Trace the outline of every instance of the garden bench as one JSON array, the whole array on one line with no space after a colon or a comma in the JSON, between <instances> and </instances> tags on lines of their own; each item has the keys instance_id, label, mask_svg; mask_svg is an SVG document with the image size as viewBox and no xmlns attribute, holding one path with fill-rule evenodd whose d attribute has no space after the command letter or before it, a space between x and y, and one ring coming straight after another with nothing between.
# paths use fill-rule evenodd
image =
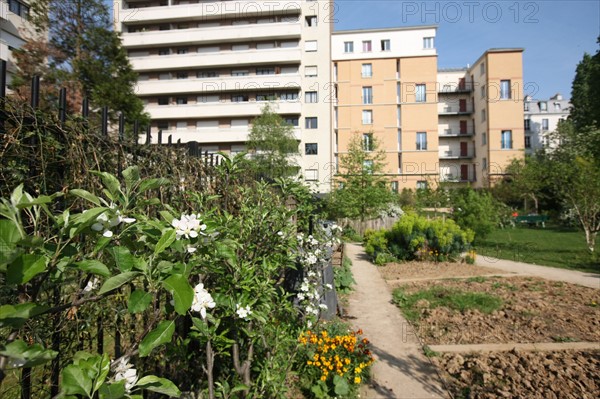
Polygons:
<instances>
[{"instance_id":1,"label":"garden bench","mask_svg":"<svg viewBox=\"0 0 600 399\"><path fill-rule=\"evenodd\" d=\"M537 227L541 224L544 229L545 227L545 222L549 219L547 215L523 215L521 216L517 216L513 217L514 221L520 223L525 223L531 226L535 224Z\"/></svg>"}]
</instances>

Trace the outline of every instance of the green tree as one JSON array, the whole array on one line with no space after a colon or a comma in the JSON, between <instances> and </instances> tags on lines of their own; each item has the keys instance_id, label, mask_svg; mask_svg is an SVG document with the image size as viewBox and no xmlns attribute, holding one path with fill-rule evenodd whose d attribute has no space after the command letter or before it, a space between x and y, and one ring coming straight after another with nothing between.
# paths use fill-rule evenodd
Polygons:
<instances>
[{"instance_id":1,"label":"green tree","mask_svg":"<svg viewBox=\"0 0 600 399\"><path fill-rule=\"evenodd\" d=\"M498 206L490 193L486 191L477 191L470 188L460 188L452 191L451 203L453 204L453 210L452 217L460 227L473 230L475 233L475 238L479 239L483 238L491 232L500 222L500 218Z\"/></svg>"},{"instance_id":2,"label":"green tree","mask_svg":"<svg viewBox=\"0 0 600 399\"><path fill-rule=\"evenodd\" d=\"M261 174L272 178L277 177L288 177L294 175L298 169L294 162L293 157L299 154L298 147L298 141L294 134L293 126L289 124L280 116L276 113L271 105L268 104L263 107L261 115L254 119L252 125L247 144L249 150L253 152L252 158L257 171Z\"/></svg>"},{"instance_id":3,"label":"green tree","mask_svg":"<svg viewBox=\"0 0 600 399\"><path fill-rule=\"evenodd\" d=\"M586 127L594 126L600 129L600 110L597 105L600 104L600 50L594 55L584 54L582 61L577 65L576 74L572 86L571 102L572 106L569 119L573 122L576 129L579 130ZM600 43L600 36L597 41Z\"/></svg>"},{"instance_id":4,"label":"green tree","mask_svg":"<svg viewBox=\"0 0 600 399\"><path fill-rule=\"evenodd\" d=\"M68 87L70 91L69 96L74 97L88 96L95 107L107 106L111 111L111 120L116 120L116 112L123 112L128 121L138 120L144 123L148 121L148 117L143 111L143 102L134 94L137 77L130 64L118 33L112 30L110 13L105 3L101 0L75 0L71 1L51 0L33 0L32 5L32 21L36 32L45 32L49 34L33 34L17 61L19 69L12 87L23 94L28 88L32 74L40 74L46 87L42 92L47 103L54 103L58 87ZM35 58L29 55L33 48L37 50Z\"/></svg>"},{"instance_id":5,"label":"green tree","mask_svg":"<svg viewBox=\"0 0 600 399\"><path fill-rule=\"evenodd\" d=\"M336 217L360 218L362 220L375 216L389 204L393 201L393 194L388 186L388 181L383 173L386 165L385 160L385 152L379 148L379 142L373 134L369 134L365 139L356 133L348 143L348 152L340 157L340 172L335 179L337 187L331 194L329 202L330 213Z\"/></svg>"},{"instance_id":6,"label":"green tree","mask_svg":"<svg viewBox=\"0 0 600 399\"><path fill-rule=\"evenodd\" d=\"M517 160L516 158L507 168L506 172L510 179L500 184L508 186L511 193L519 198L524 200L526 204L528 199L533 200L533 209L538 214L540 210L539 202L547 194L545 189L548 185L548 175L545 171L547 162L547 158L542 154L537 155ZM525 204L524 209L528 209Z\"/></svg>"}]
</instances>

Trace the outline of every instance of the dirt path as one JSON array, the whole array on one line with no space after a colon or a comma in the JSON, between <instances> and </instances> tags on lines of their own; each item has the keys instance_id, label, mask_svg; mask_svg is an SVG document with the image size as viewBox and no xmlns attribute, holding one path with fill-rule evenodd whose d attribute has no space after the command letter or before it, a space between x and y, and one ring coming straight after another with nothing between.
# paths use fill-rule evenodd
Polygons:
<instances>
[{"instance_id":1,"label":"dirt path","mask_svg":"<svg viewBox=\"0 0 600 399\"><path fill-rule=\"evenodd\" d=\"M489 267L520 274L536 276L551 280L576 284L596 289L600 289L600 274L589 273L544 266L541 266L507 260L499 259L489 256L477 255L476 264L480 266Z\"/></svg>"},{"instance_id":2,"label":"dirt path","mask_svg":"<svg viewBox=\"0 0 600 399\"><path fill-rule=\"evenodd\" d=\"M352 270L357 283L354 291L350 298L347 312L351 322L355 328L361 328L367 338L371 341L376 361L373 367L373 384L362 392L361 397L371 399L379 398L410 399L449 398L434 365L424 355L420 344L412 327L403 317L397 307L391 303L391 294L385 282L374 265L367 260L362 247L354 244L346 244L346 253L353 263Z\"/></svg>"}]
</instances>

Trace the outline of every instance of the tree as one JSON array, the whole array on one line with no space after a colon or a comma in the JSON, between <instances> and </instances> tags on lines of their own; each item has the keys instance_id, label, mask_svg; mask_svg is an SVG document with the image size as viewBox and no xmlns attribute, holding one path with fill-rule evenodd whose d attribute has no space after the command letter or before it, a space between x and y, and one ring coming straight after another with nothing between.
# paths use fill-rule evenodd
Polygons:
<instances>
[{"instance_id":1,"label":"tree","mask_svg":"<svg viewBox=\"0 0 600 399\"><path fill-rule=\"evenodd\" d=\"M506 174L510 176L510 180L501 184L509 186L512 193L527 202L527 199L531 199L534 204L534 209L535 213L539 213L540 209L539 204L540 200L545 194L544 189L548 184L548 175L545 171L547 159L541 153L524 159L515 160L507 167Z\"/></svg>"},{"instance_id":2,"label":"tree","mask_svg":"<svg viewBox=\"0 0 600 399\"><path fill-rule=\"evenodd\" d=\"M388 205L393 199L393 195L388 186L388 181L383 172L385 168L385 152L379 148L379 142L371 133L365 139L356 133L349 142L347 154L341 156L339 165L341 172L335 178L337 186L330 196L330 212L337 217L359 218L363 220L374 216Z\"/></svg>"},{"instance_id":3,"label":"tree","mask_svg":"<svg viewBox=\"0 0 600 399\"><path fill-rule=\"evenodd\" d=\"M600 110L597 105L600 104L600 49L593 57L586 53L576 69L576 74L572 86L571 102L572 106L569 118L574 124L577 130L587 127L594 126L600 129ZM597 41L600 43L600 36Z\"/></svg>"},{"instance_id":4,"label":"tree","mask_svg":"<svg viewBox=\"0 0 600 399\"><path fill-rule=\"evenodd\" d=\"M143 123L149 121L148 117L143 111L144 105L134 92L137 76L130 64L118 33L112 30L110 14L106 4L101 0L75 0L71 1L51 0L35 0L31 2L33 12L31 20L37 33L28 39L28 43L17 57L18 71L12 87L22 95L28 90L30 81L33 74L41 75L44 86L42 93L44 102L50 107L55 101L56 93L60 87L66 87L70 89L69 97L89 97L94 107L108 106L111 111L111 118L114 122L117 116L115 112L123 112L128 121L138 120ZM33 49L35 57L29 54ZM38 34L46 31L48 35Z\"/></svg>"},{"instance_id":5,"label":"tree","mask_svg":"<svg viewBox=\"0 0 600 399\"><path fill-rule=\"evenodd\" d=\"M475 238L479 239L483 238L487 235L499 224L500 220L498 205L494 200L491 194L486 191L476 191L469 187L453 190L451 202L453 206L452 218L456 221L457 224L463 228L469 228L475 232Z\"/></svg>"},{"instance_id":6,"label":"tree","mask_svg":"<svg viewBox=\"0 0 600 399\"><path fill-rule=\"evenodd\" d=\"M254 119L247 143L248 149L253 152L253 160L258 172L264 176L273 177L287 177L296 174L298 169L293 160L292 157L299 154L298 147L298 141L294 134L293 126L285 122L283 118L275 113L271 105L268 104L263 107L261 115Z\"/></svg>"}]
</instances>

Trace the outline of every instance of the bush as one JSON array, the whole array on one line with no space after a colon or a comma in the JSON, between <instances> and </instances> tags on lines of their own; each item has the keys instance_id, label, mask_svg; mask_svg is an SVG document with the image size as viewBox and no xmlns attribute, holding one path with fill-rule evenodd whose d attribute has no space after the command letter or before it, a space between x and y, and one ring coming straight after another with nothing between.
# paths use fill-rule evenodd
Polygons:
<instances>
[{"instance_id":1,"label":"bush","mask_svg":"<svg viewBox=\"0 0 600 399\"><path fill-rule=\"evenodd\" d=\"M477 239L485 238L501 221L501 210L499 204L495 201L490 193L486 191L476 191L470 188L465 189L461 189L453 191L452 200L453 210L452 217L460 227L473 230Z\"/></svg>"},{"instance_id":2,"label":"bush","mask_svg":"<svg viewBox=\"0 0 600 399\"><path fill-rule=\"evenodd\" d=\"M352 263L348 257L344 256L341 266L334 268L334 280L335 288L337 293L345 294L349 294L353 290L353 286L356 282L353 277L351 269Z\"/></svg>"},{"instance_id":3,"label":"bush","mask_svg":"<svg viewBox=\"0 0 600 399\"><path fill-rule=\"evenodd\" d=\"M381 254L390 254L394 257L401 260L428 259L437 261L454 260L458 258L461 253L469 249L475 234L469 229L463 230L452 220L446 220L436 219L430 220L412 213L408 213L395 223L391 230L369 231L365 233L365 250L372 259L380 262L384 259Z\"/></svg>"}]
</instances>

